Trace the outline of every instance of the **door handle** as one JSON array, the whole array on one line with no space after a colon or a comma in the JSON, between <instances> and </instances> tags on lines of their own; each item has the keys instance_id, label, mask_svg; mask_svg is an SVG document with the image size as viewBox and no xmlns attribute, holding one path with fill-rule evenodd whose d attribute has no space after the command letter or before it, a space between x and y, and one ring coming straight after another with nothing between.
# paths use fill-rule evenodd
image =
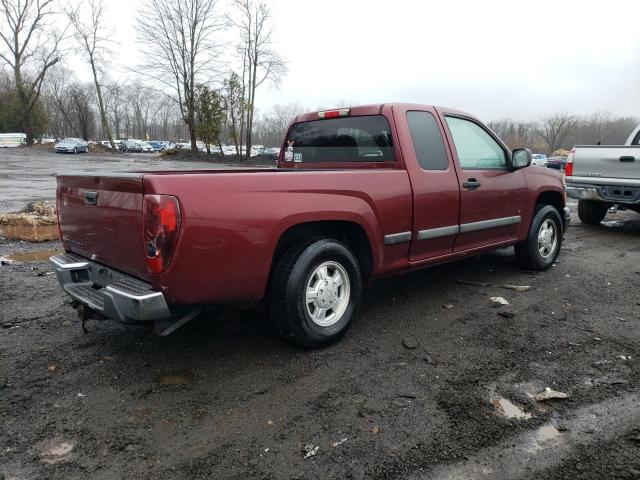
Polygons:
<instances>
[{"instance_id":1,"label":"door handle","mask_svg":"<svg viewBox=\"0 0 640 480\"><path fill-rule=\"evenodd\" d=\"M463 182L463 187L466 189L470 190L474 190L480 187L481 186L481 182L474 178L470 178Z\"/></svg>"},{"instance_id":2,"label":"door handle","mask_svg":"<svg viewBox=\"0 0 640 480\"><path fill-rule=\"evenodd\" d=\"M618 159L622 162L633 162L635 161L635 157L633 156L622 156Z\"/></svg>"}]
</instances>

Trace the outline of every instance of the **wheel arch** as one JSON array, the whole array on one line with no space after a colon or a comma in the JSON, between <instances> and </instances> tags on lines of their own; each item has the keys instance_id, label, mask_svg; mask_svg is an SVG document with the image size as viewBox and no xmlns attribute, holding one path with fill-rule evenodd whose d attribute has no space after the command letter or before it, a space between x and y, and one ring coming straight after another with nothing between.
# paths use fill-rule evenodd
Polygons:
<instances>
[{"instance_id":1,"label":"wheel arch","mask_svg":"<svg viewBox=\"0 0 640 480\"><path fill-rule=\"evenodd\" d=\"M270 276L281 257L292 245L314 238L333 238L346 244L350 249L357 260L361 270L363 280L370 278L374 270L374 260L371 240L368 233L360 223L350 220L317 220L292 225L282 232L273 251Z\"/></svg>"},{"instance_id":2,"label":"wheel arch","mask_svg":"<svg viewBox=\"0 0 640 480\"><path fill-rule=\"evenodd\" d=\"M562 221L563 225L563 230L566 230L567 227L563 211L566 204L565 199L562 193L558 191L554 190L547 190L539 193L536 199L533 210L532 215L532 220L536 212L541 205L550 205L554 207L558 212Z\"/></svg>"}]
</instances>

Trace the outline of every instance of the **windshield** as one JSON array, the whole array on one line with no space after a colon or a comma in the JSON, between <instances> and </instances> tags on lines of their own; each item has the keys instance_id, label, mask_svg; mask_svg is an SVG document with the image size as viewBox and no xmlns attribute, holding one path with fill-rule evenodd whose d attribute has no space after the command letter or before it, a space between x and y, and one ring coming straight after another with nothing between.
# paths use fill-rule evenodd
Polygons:
<instances>
[{"instance_id":1,"label":"windshield","mask_svg":"<svg viewBox=\"0 0 640 480\"><path fill-rule=\"evenodd\" d=\"M395 160L391 131L387 119L380 115L330 119L305 122L294 124L289 131L286 139L285 152L285 160L297 163L328 162L382 162Z\"/></svg>"}]
</instances>

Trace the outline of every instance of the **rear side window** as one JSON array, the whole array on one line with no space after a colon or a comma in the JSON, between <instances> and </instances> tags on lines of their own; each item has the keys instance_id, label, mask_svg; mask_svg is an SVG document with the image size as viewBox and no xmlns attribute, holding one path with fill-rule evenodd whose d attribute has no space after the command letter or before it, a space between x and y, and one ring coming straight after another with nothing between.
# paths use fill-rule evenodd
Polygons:
<instances>
[{"instance_id":1,"label":"rear side window","mask_svg":"<svg viewBox=\"0 0 640 480\"><path fill-rule=\"evenodd\" d=\"M447 116L446 121L452 136L460 165L461 169L502 169L506 168L506 157L505 152L501 146L482 128L474 122L460 118Z\"/></svg>"},{"instance_id":2,"label":"rear side window","mask_svg":"<svg viewBox=\"0 0 640 480\"><path fill-rule=\"evenodd\" d=\"M395 157L390 127L386 118L380 115L329 119L305 122L294 124L288 132L284 158L295 163L347 162L384 162L395 161Z\"/></svg>"},{"instance_id":3,"label":"rear side window","mask_svg":"<svg viewBox=\"0 0 640 480\"><path fill-rule=\"evenodd\" d=\"M407 119L414 147L419 165L425 170L445 170L448 166L448 160L441 134L438 128L435 118L430 112L418 111L409 111L407 114Z\"/></svg>"}]
</instances>

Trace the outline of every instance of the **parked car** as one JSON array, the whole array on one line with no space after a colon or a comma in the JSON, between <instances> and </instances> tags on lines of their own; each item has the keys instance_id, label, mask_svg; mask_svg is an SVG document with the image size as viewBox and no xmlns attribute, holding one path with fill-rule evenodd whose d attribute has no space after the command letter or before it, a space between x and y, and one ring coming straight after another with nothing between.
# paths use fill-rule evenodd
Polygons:
<instances>
[{"instance_id":1,"label":"parked car","mask_svg":"<svg viewBox=\"0 0 640 480\"><path fill-rule=\"evenodd\" d=\"M262 150L258 155L258 157L267 158L276 161L280 158L279 157L281 149L276 147L270 147Z\"/></svg>"},{"instance_id":2,"label":"parked car","mask_svg":"<svg viewBox=\"0 0 640 480\"><path fill-rule=\"evenodd\" d=\"M565 167L565 172L567 184L567 193L570 197L578 199L578 214L581 221L588 224L599 224L605 217L610 208L619 209L628 209L640 213L640 124L631 134L624 145L618 146L594 145L587 146L581 145L575 146L568 155Z\"/></svg>"},{"instance_id":3,"label":"parked car","mask_svg":"<svg viewBox=\"0 0 640 480\"><path fill-rule=\"evenodd\" d=\"M251 148L251 155L249 156L253 157L258 156L261 152L265 150L266 147L263 145L253 145Z\"/></svg>"},{"instance_id":4,"label":"parked car","mask_svg":"<svg viewBox=\"0 0 640 480\"><path fill-rule=\"evenodd\" d=\"M152 153L154 152L154 148L149 142L143 141L144 142L140 142L141 148L143 153Z\"/></svg>"},{"instance_id":5,"label":"parked car","mask_svg":"<svg viewBox=\"0 0 640 480\"><path fill-rule=\"evenodd\" d=\"M564 170L566 163L567 156L553 156L552 157L548 157L546 161L546 167L558 170Z\"/></svg>"},{"instance_id":6,"label":"parked car","mask_svg":"<svg viewBox=\"0 0 640 480\"><path fill-rule=\"evenodd\" d=\"M547 156L544 154L532 154L532 165L537 166L542 166L542 167L546 166Z\"/></svg>"},{"instance_id":7,"label":"parked car","mask_svg":"<svg viewBox=\"0 0 640 480\"><path fill-rule=\"evenodd\" d=\"M372 279L458 259L513 244L517 258L526 269L546 270L556 261L569 220L562 174L551 169L529 168L532 153L524 148L511 151L486 127L471 115L445 108L405 104L383 104L299 115L286 134L283 156L276 169L213 170L57 176L57 200L63 253L50 258L63 289L88 310L125 323L154 323L159 334L168 334L193 317L207 304L267 300L277 329L288 340L307 347L323 346L338 340L348 329L357 312L363 286Z\"/></svg>"},{"instance_id":8,"label":"parked car","mask_svg":"<svg viewBox=\"0 0 640 480\"><path fill-rule=\"evenodd\" d=\"M237 154L237 150L235 146L230 145L228 146L223 146L223 154L226 156L235 155Z\"/></svg>"},{"instance_id":9,"label":"parked car","mask_svg":"<svg viewBox=\"0 0 640 480\"><path fill-rule=\"evenodd\" d=\"M142 153L143 149L142 142L139 140L130 139L123 141L120 145L120 149L124 152Z\"/></svg>"},{"instance_id":10,"label":"parked car","mask_svg":"<svg viewBox=\"0 0 640 480\"><path fill-rule=\"evenodd\" d=\"M73 153L88 152L88 142L82 139L78 138L66 138L54 145L55 153Z\"/></svg>"},{"instance_id":11,"label":"parked car","mask_svg":"<svg viewBox=\"0 0 640 480\"><path fill-rule=\"evenodd\" d=\"M162 142L154 141L151 141L147 142L152 148L154 152L158 152L162 151L166 148L164 144Z\"/></svg>"},{"instance_id":12,"label":"parked car","mask_svg":"<svg viewBox=\"0 0 640 480\"><path fill-rule=\"evenodd\" d=\"M212 154L216 154L218 155L222 154L222 151L220 146L218 145L209 145L209 152ZM207 151L206 144L205 146L202 150L203 153L207 153Z\"/></svg>"}]
</instances>

